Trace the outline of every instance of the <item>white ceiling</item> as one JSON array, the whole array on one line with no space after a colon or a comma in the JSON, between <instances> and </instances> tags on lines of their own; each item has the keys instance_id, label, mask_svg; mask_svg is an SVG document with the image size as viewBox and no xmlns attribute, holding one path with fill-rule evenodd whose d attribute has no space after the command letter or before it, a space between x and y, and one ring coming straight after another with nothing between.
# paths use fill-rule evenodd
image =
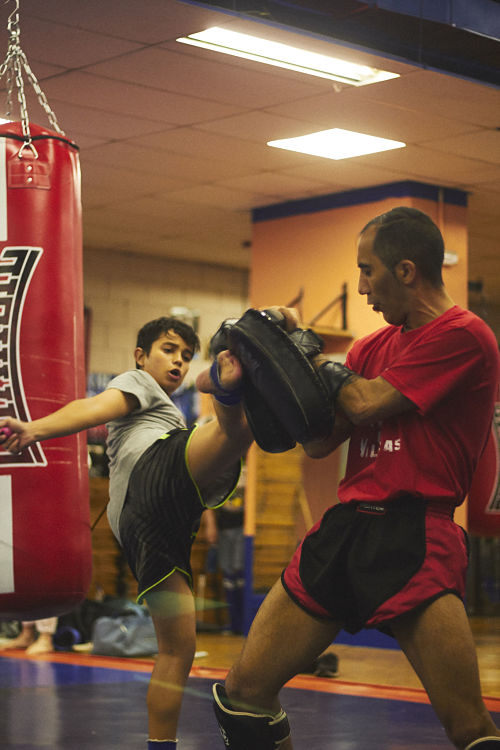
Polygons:
<instances>
[{"instance_id":1,"label":"white ceiling","mask_svg":"<svg viewBox=\"0 0 500 750\"><path fill-rule=\"evenodd\" d=\"M258 22L172 0L20 0L20 44L65 133L79 145L82 168L84 247L161 255L247 268L251 235L251 209L276 203L401 180L413 180L470 191L470 279L483 278L486 297L500 302L500 130L500 89L368 54L342 45L259 23L259 29L273 38L387 69L401 74L400 78L364 87L333 87L331 82L179 44L175 39L215 24L253 33ZM270 148L267 141L333 127L351 129L406 142L408 148L336 162ZM30 121L47 126L48 121L26 81ZM7 17L15 6L13 0L1 6L5 53L7 49Z\"/></svg>"}]
</instances>

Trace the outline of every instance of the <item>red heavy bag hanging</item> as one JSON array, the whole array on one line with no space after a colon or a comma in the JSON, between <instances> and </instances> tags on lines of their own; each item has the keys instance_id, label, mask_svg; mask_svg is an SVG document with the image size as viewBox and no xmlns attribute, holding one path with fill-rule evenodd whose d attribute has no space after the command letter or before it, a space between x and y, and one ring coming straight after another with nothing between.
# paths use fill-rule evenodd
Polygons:
<instances>
[{"instance_id":1,"label":"red heavy bag hanging","mask_svg":"<svg viewBox=\"0 0 500 750\"><path fill-rule=\"evenodd\" d=\"M24 420L36 419L85 394L80 176L77 148L70 140L53 131L30 124L30 139L23 135L21 123L8 123L0 127L0 417L12 416ZM67 612L85 598L91 579L91 552L86 439L84 433L33 445L18 456L0 450L0 618L37 619Z\"/></svg>"},{"instance_id":2,"label":"red heavy bag hanging","mask_svg":"<svg viewBox=\"0 0 500 750\"><path fill-rule=\"evenodd\" d=\"M496 402L495 409L490 432L485 449L478 464L470 490L468 502L468 531L473 534L485 537L500 537L500 401Z\"/></svg>"}]
</instances>

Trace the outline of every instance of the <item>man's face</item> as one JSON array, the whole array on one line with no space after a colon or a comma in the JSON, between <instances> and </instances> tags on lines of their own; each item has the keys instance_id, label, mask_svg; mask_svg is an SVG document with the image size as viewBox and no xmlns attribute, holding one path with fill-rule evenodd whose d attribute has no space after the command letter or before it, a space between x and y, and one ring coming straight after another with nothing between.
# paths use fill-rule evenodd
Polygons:
<instances>
[{"instance_id":1,"label":"man's face","mask_svg":"<svg viewBox=\"0 0 500 750\"><path fill-rule=\"evenodd\" d=\"M149 373L169 396L181 385L189 369L189 366L194 354L192 348L174 331L162 334L153 343L148 355L140 348L136 350L136 360L143 370Z\"/></svg>"},{"instance_id":2,"label":"man's face","mask_svg":"<svg viewBox=\"0 0 500 750\"><path fill-rule=\"evenodd\" d=\"M403 325L408 313L406 288L373 251L374 240L377 230L377 226L371 226L360 237L358 244L358 254L357 259L359 270L358 293L367 296L367 303L372 306L375 312L381 312L386 322L395 325Z\"/></svg>"}]
</instances>

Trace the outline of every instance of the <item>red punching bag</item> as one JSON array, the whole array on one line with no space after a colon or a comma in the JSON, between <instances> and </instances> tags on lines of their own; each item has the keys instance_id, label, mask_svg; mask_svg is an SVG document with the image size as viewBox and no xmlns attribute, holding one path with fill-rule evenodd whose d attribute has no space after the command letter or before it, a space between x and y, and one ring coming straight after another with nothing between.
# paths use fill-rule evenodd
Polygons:
<instances>
[{"instance_id":1,"label":"red punching bag","mask_svg":"<svg viewBox=\"0 0 500 750\"><path fill-rule=\"evenodd\" d=\"M496 402L491 428L485 449L479 461L470 490L468 504L468 530L473 534L486 537L500 537L500 401Z\"/></svg>"},{"instance_id":2,"label":"red punching bag","mask_svg":"<svg viewBox=\"0 0 500 750\"><path fill-rule=\"evenodd\" d=\"M80 175L77 146L68 139L53 131L34 125L30 126L31 141L25 137L20 123L8 123L0 127L0 417L12 416L24 420L37 419L59 408L71 400L85 396ZM36 619L66 613L86 597L91 577L91 553L86 436L82 433L33 445L18 456L0 450L0 618L19 619Z\"/></svg>"}]
</instances>

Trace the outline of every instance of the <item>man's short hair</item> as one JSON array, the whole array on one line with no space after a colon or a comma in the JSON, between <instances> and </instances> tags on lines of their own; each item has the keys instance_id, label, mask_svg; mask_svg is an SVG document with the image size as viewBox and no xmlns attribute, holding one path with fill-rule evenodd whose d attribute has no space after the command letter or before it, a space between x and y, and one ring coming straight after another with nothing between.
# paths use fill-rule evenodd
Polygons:
<instances>
[{"instance_id":1,"label":"man's short hair","mask_svg":"<svg viewBox=\"0 0 500 750\"><path fill-rule=\"evenodd\" d=\"M402 206L393 209L372 219L362 230L361 234L374 225L377 229L372 250L392 272L401 260L407 259L412 261L425 279L437 287L443 285L442 272L442 267L444 259L444 243L442 235L439 229L429 216L418 209Z\"/></svg>"},{"instance_id":2,"label":"man's short hair","mask_svg":"<svg viewBox=\"0 0 500 750\"><path fill-rule=\"evenodd\" d=\"M170 330L181 337L192 350L193 353L199 350L200 346L199 338L194 330L190 325L179 319L174 317L160 317L145 324L138 332L136 346L142 348L145 353L149 355L152 345L162 334L167 334Z\"/></svg>"}]
</instances>

